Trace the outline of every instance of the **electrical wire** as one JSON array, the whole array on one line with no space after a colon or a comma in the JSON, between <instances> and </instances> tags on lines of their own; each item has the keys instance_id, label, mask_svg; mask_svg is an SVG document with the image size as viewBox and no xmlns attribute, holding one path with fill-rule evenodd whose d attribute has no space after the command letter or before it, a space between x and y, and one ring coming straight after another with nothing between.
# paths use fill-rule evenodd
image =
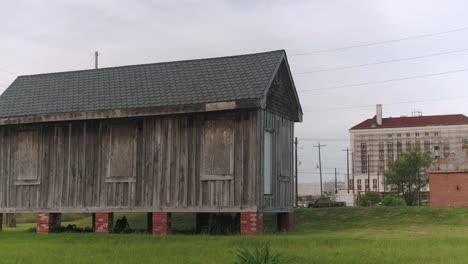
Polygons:
<instances>
[{"instance_id":1,"label":"electrical wire","mask_svg":"<svg viewBox=\"0 0 468 264\"><path fill-rule=\"evenodd\" d=\"M361 44L346 46L338 48L333 48L321 50L307 52L291 54L289 55L290 57L295 56L299 56L315 54L329 52L340 51L349 49L365 47L378 45L399 42L409 40L434 36L464 31L468 30L468 27L463 27L465 28L462 28L451 30L426 34L418 35L410 37L396 39L384 41Z\"/></svg>"},{"instance_id":2,"label":"electrical wire","mask_svg":"<svg viewBox=\"0 0 468 264\"><path fill-rule=\"evenodd\" d=\"M303 171L298 171L298 173L309 174L320 174L320 172L313 172L307 171L301 172ZM322 175L335 175L335 173L331 172L322 172ZM337 173L338 176L340 174L338 173ZM341 174L342 174L344 173L339 173Z\"/></svg>"},{"instance_id":3,"label":"electrical wire","mask_svg":"<svg viewBox=\"0 0 468 264\"><path fill-rule=\"evenodd\" d=\"M347 138L312 138L298 137L299 140L310 141L333 141L331 142L336 141L349 141L349 139Z\"/></svg>"},{"instance_id":4,"label":"electrical wire","mask_svg":"<svg viewBox=\"0 0 468 264\"><path fill-rule=\"evenodd\" d=\"M411 103L432 102L439 101L454 100L463 99L467 99L468 97L468 96L462 95L464 96L450 97L440 98L434 99L418 100L410 101L406 101L396 102L384 104L382 104L386 106L393 105L406 104ZM375 105L364 105L360 106L344 107L335 108L331 108L317 109L305 111L303 112L315 112L324 111L341 110L345 110L363 108L375 107Z\"/></svg>"},{"instance_id":5,"label":"electrical wire","mask_svg":"<svg viewBox=\"0 0 468 264\"><path fill-rule=\"evenodd\" d=\"M297 91L299 92L307 92L325 90L341 89L346 88L360 86L364 86L373 84L377 84L394 82L406 80L416 79L430 77L438 76L457 73L468 71L468 69L460 69L458 70L448 71L444 72L434 73L421 75L411 76L407 77L390 79L378 81L360 83L344 85L334 86L324 87L312 89L302 90Z\"/></svg>"},{"instance_id":6,"label":"electrical wire","mask_svg":"<svg viewBox=\"0 0 468 264\"><path fill-rule=\"evenodd\" d=\"M306 71L294 73L296 75L308 74L315 73L330 71L348 69L377 65L391 63L403 61L413 60L418 59L432 57L445 55L459 53L468 51L468 49L463 49L459 50L456 50L436 53L418 56L403 58L390 60L382 61L371 63L360 64L348 66L339 67L322 69L316 70Z\"/></svg>"},{"instance_id":7,"label":"electrical wire","mask_svg":"<svg viewBox=\"0 0 468 264\"><path fill-rule=\"evenodd\" d=\"M95 57L94 58L94 54L90 56L90 60L86 63L82 62L75 65L76 66L71 67L72 70L76 70L75 69L84 65L89 66L92 61L93 61Z\"/></svg>"},{"instance_id":8,"label":"electrical wire","mask_svg":"<svg viewBox=\"0 0 468 264\"><path fill-rule=\"evenodd\" d=\"M0 71L3 72L13 75L17 76L18 75L10 71L0 68Z\"/></svg>"}]
</instances>

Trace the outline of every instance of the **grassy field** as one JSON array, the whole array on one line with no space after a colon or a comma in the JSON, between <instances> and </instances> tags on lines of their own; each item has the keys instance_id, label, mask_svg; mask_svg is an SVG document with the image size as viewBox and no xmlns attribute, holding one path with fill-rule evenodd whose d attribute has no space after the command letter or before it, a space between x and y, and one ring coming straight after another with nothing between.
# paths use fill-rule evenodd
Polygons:
<instances>
[{"instance_id":1,"label":"grassy field","mask_svg":"<svg viewBox=\"0 0 468 264\"><path fill-rule=\"evenodd\" d=\"M377 207L369 208L300 209L296 211L297 231L287 234L269 233L265 235L253 237L230 236L178 235L161 238L157 238L144 234L115 234L107 235L85 234L63 234L38 235L24 231L35 224L19 224L18 229L5 229L0 235L0 263L51 263L55 262L68 263L233 263L235 251L241 247L254 248L269 243L272 251L288 257L288 263L464 263L468 262L468 210L463 209L413 208L394 208ZM193 229L194 222L193 215L176 214L174 218L174 230L186 233ZM145 229L145 214L128 214L130 225L134 228ZM91 225L91 218L77 215L66 215L66 219L80 226ZM25 221L35 217L26 215L20 220Z\"/></svg>"}]
</instances>

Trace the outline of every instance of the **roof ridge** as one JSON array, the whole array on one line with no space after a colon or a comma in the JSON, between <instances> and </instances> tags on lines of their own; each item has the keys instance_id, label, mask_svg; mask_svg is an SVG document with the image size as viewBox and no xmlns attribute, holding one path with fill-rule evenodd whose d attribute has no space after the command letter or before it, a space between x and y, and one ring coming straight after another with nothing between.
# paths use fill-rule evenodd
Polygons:
<instances>
[{"instance_id":1,"label":"roof ridge","mask_svg":"<svg viewBox=\"0 0 468 264\"><path fill-rule=\"evenodd\" d=\"M259 53L245 54L227 56L121 66L85 70L26 75L17 78L0 96L0 117L9 117L42 114L51 114L65 112L76 112L99 111L107 109L132 109L150 107L162 107L180 105L190 106L216 102L239 101L245 100L257 106L263 97L266 85L274 76L275 71L286 56L284 49ZM241 109L248 105L239 105Z\"/></svg>"},{"instance_id":2,"label":"roof ridge","mask_svg":"<svg viewBox=\"0 0 468 264\"><path fill-rule=\"evenodd\" d=\"M144 66L157 65L169 64L189 62L202 61L233 58L242 57L262 55L270 53L280 53L278 52L287 53L283 48L278 50L274 50L262 52L243 54L223 56L203 58L168 61L148 63L136 64L106 67L95 69L88 69L68 71L63 71L44 73L20 75L16 78L50 75L63 74L83 72L98 71L102 71L115 69L119 68L140 67Z\"/></svg>"},{"instance_id":3,"label":"roof ridge","mask_svg":"<svg viewBox=\"0 0 468 264\"><path fill-rule=\"evenodd\" d=\"M462 114L445 114L440 115L429 115L413 116L405 116L389 117L383 117L383 119L392 118L392 119L401 118L419 118L430 117L434 117L451 116L463 116L468 118L466 115Z\"/></svg>"},{"instance_id":4,"label":"roof ridge","mask_svg":"<svg viewBox=\"0 0 468 264\"><path fill-rule=\"evenodd\" d=\"M391 128L416 127L430 126L447 125L468 125L468 117L463 114L444 114L442 115L414 116L387 117L383 118L383 124L376 126L375 121L375 117L366 119L363 121L350 128L350 130L361 129L368 129Z\"/></svg>"}]
</instances>

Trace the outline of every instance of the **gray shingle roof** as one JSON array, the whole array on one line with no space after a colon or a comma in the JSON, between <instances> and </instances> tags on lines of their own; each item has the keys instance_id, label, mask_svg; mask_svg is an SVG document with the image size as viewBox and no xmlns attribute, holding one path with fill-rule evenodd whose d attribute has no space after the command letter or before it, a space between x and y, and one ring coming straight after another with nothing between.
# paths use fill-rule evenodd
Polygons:
<instances>
[{"instance_id":1,"label":"gray shingle roof","mask_svg":"<svg viewBox=\"0 0 468 264\"><path fill-rule=\"evenodd\" d=\"M284 54L283 50L236 56L204 59L147 64L67 72L20 76L16 79L0 97L0 117L7 117L72 112L80 112L147 107L187 105L203 103L262 98L265 90L275 73L275 69L281 61Z\"/></svg>"}]
</instances>

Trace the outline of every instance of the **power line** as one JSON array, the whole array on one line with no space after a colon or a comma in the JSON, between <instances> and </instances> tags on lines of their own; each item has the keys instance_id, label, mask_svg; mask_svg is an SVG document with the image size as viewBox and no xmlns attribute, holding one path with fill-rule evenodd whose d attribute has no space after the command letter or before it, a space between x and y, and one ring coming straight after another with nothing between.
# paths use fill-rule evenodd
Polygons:
<instances>
[{"instance_id":1,"label":"power line","mask_svg":"<svg viewBox=\"0 0 468 264\"><path fill-rule=\"evenodd\" d=\"M72 70L76 70L75 69L84 65L89 66L95 58L95 54L93 53L94 54L90 55L90 60L86 63L82 62L75 65L76 66L71 67Z\"/></svg>"},{"instance_id":2,"label":"power line","mask_svg":"<svg viewBox=\"0 0 468 264\"><path fill-rule=\"evenodd\" d=\"M319 173L318 171L310 170L298 170L298 172L305 173ZM326 167L328 168L323 168L324 172L325 170L328 171L332 171L336 168ZM346 171L346 168L340 167L335 167L338 169L341 171L341 170Z\"/></svg>"},{"instance_id":3,"label":"power line","mask_svg":"<svg viewBox=\"0 0 468 264\"><path fill-rule=\"evenodd\" d=\"M468 96L458 96L456 97L449 97L433 99L420 100L408 101L394 102L392 103L382 104L387 106L391 105L395 105L413 103L429 102L440 101L453 100L460 99L464 99L468 98ZM322 111L343 110L363 108L375 107L375 105L364 105L362 106L345 107L335 108L331 108L317 109L305 111L303 112L317 112Z\"/></svg>"},{"instance_id":4,"label":"power line","mask_svg":"<svg viewBox=\"0 0 468 264\"><path fill-rule=\"evenodd\" d=\"M443 72L435 73L420 75L413 76L401 78L390 79L379 81L368 82L352 84L336 86L332 86L319 88L304 90L300 90L297 92L306 92L324 90L329 90L346 88L360 86L364 86L373 84L377 84L393 82L407 80L423 78L437 76L449 74L458 73L468 71L468 69L460 69L458 70L449 71Z\"/></svg>"},{"instance_id":5,"label":"power line","mask_svg":"<svg viewBox=\"0 0 468 264\"><path fill-rule=\"evenodd\" d=\"M308 162L310 161L300 161L301 165L317 165L318 162L312 161ZM343 161L341 160L326 159L323 161L326 161L328 163L337 163L335 162L343 163Z\"/></svg>"},{"instance_id":6,"label":"power line","mask_svg":"<svg viewBox=\"0 0 468 264\"><path fill-rule=\"evenodd\" d=\"M299 171L297 172L300 173L307 174L311 174L318 175L319 173L319 172L303 171L305 172ZM335 175L335 173L333 172L322 172L322 175ZM344 173L340 173L340 175L345 175Z\"/></svg>"},{"instance_id":7,"label":"power line","mask_svg":"<svg viewBox=\"0 0 468 264\"><path fill-rule=\"evenodd\" d=\"M465 28L461 28L452 30L433 33L418 35L410 37L396 39L384 41L368 43L348 46L338 48L334 48L314 51L299 53L297 53L289 55L290 57L293 56L298 56L314 54L329 52L339 51L348 49L365 47L384 44L399 42L409 40L428 37L458 32L468 30L468 27L463 27Z\"/></svg>"},{"instance_id":8,"label":"power line","mask_svg":"<svg viewBox=\"0 0 468 264\"><path fill-rule=\"evenodd\" d=\"M339 67L322 69L309 71L300 72L294 73L297 75L314 73L330 71L338 70L355 68L364 67L383 64L405 61L418 59L444 55L458 53L464 52L468 51L468 49L460 49L462 50L458 50L443 52L430 54L418 56L404 58L389 60L372 63L359 64L355 65Z\"/></svg>"},{"instance_id":9,"label":"power line","mask_svg":"<svg viewBox=\"0 0 468 264\"><path fill-rule=\"evenodd\" d=\"M3 69L0 68L0 71L3 72L13 75L17 76L18 75L14 73L7 70Z\"/></svg>"},{"instance_id":10,"label":"power line","mask_svg":"<svg viewBox=\"0 0 468 264\"><path fill-rule=\"evenodd\" d=\"M307 141L333 141L331 142L336 141L349 141L349 138L307 138L299 137L299 139Z\"/></svg>"}]
</instances>

